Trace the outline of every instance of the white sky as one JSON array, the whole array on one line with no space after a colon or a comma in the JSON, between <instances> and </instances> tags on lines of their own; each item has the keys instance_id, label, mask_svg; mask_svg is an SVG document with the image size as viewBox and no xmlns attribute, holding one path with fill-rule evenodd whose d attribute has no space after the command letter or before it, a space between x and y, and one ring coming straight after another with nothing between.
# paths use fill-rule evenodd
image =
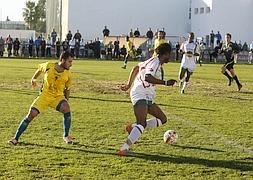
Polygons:
<instances>
[{"instance_id":1,"label":"white sky","mask_svg":"<svg viewBox=\"0 0 253 180\"><path fill-rule=\"evenodd\" d=\"M7 16L8 16L11 21L23 21L23 15L22 17L23 9L24 7L25 9L25 4L27 0L0 0L0 21L5 21Z\"/></svg>"}]
</instances>

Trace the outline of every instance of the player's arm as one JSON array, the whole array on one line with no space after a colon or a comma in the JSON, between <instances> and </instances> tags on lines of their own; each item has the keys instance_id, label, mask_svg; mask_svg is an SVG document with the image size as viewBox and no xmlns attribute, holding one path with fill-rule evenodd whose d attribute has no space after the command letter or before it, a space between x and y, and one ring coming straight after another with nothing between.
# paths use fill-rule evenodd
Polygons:
<instances>
[{"instance_id":1,"label":"player's arm","mask_svg":"<svg viewBox=\"0 0 253 180\"><path fill-rule=\"evenodd\" d=\"M128 82L120 87L121 90L126 91L130 88L139 71L139 66L135 66L135 68L134 66L130 73L128 80Z\"/></svg>"},{"instance_id":2,"label":"player's arm","mask_svg":"<svg viewBox=\"0 0 253 180\"><path fill-rule=\"evenodd\" d=\"M41 70L39 69L38 68L32 77L31 82L31 84L33 88L36 87L37 84L36 83L37 78L38 78L41 73Z\"/></svg>"},{"instance_id":3,"label":"player's arm","mask_svg":"<svg viewBox=\"0 0 253 180\"><path fill-rule=\"evenodd\" d=\"M146 74L145 77L145 81L149 82L148 83L161 85L172 86L177 82L176 80L172 79L166 81L159 79L156 78L150 74Z\"/></svg>"}]
</instances>

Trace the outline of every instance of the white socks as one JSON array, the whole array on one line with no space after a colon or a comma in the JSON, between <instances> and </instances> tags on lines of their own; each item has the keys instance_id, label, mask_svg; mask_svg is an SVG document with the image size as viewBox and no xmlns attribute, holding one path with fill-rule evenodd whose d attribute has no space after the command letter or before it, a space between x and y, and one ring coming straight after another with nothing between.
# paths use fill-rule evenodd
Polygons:
<instances>
[{"instance_id":1,"label":"white socks","mask_svg":"<svg viewBox=\"0 0 253 180\"><path fill-rule=\"evenodd\" d=\"M183 85L182 90L185 90L187 87L189 83L189 82L184 81Z\"/></svg>"},{"instance_id":2,"label":"white socks","mask_svg":"<svg viewBox=\"0 0 253 180\"><path fill-rule=\"evenodd\" d=\"M157 118L152 118L147 120L147 124L146 128L153 128L161 126L162 124L161 120Z\"/></svg>"}]
</instances>

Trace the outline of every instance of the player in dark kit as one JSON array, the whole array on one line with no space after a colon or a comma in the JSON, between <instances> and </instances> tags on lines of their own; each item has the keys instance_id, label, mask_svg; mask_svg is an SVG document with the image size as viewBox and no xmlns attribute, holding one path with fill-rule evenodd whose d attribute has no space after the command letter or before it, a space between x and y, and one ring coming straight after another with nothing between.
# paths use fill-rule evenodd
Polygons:
<instances>
[{"instance_id":1,"label":"player in dark kit","mask_svg":"<svg viewBox=\"0 0 253 180\"><path fill-rule=\"evenodd\" d=\"M227 77L229 81L228 86L230 86L233 80L235 80L237 84L238 88L238 91L240 91L242 87L241 83L239 81L237 76L236 76L234 68L233 69L234 63L234 55L238 53L239 53L239 48L235 43L231 42L231 34L227 33L225 37L225 42L222 47L220 51L220 53L224 53L226 59L226 63L222 66L221 71ZM231 76L229 74L230 72Z\"/></svg>"}]
</instances>

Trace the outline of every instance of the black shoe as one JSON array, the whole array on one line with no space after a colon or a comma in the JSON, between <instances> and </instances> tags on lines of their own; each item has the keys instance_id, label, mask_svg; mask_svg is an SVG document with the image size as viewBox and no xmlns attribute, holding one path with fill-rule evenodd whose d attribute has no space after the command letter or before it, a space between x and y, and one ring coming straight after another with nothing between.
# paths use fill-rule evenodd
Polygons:
<instances>
[{"instance_id":1,"label":"black shoe","mask_svg":"<svg viewBox=\"0 0 253 180\"><path fill-rule=\"evenodd\" d=\"M228 86L232 86L231 85L233 81L233 78L230 78L229 81Z\"/></svg>"},{"instance_id":2,"label":"black shoe","mask_svg":"<svg viewBox=\"0 0 253 180\"><path fill-rule=\"evenodd\" d=\"M238 86L238 91L240 91L242 87L242 85L240 83Z\"/></svg>"},{"instance_id":3,"label":"black shoe","mask_svg":"<svg viewBox=\"0 0 253 180\"><path fill-rule=\"evenodd\" d=\"M124 66L120 68L125 69L126 69L126 66Z\"/></svg>"}]
</instances>

